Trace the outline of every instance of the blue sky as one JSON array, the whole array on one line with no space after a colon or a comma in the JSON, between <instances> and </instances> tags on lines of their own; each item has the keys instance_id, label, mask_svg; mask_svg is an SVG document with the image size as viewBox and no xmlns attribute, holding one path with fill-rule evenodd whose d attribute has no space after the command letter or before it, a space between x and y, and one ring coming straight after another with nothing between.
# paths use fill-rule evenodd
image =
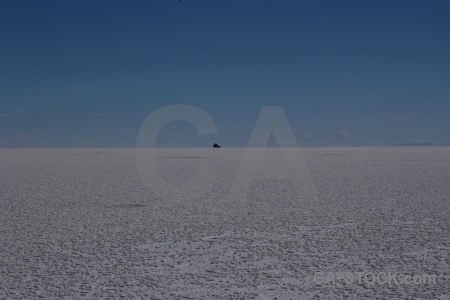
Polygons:
<instances>
[{"instance_id":1,"label":"blue sky","mask_svg":"<svg viewBox=\"0 0 450 300\"><path fill-rule=\"evenodd\" d=\"M246 146L262 106L283 106L300 146L380 146L404 143L419 143L450 144L450 1L206 1L187 0L141 1L4 1L0 3L0 147L133 147L141 124L154 110L172 104L190 104L207 112L217 125L218 133L200 137L189 123L176 121L165 126L158 137L158 146L203 147L217 142L227 146Z\"/></svg>"}]
</instances>

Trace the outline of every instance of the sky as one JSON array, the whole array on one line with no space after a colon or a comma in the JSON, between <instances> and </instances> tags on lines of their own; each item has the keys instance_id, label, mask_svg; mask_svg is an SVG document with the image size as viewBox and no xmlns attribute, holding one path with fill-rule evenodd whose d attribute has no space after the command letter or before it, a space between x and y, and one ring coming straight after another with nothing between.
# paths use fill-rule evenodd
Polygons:
<instances>
[{"instance_id":1,"label":"sky","mask_svg":"<svg viewBox=\"0 0 450 300\"><path fill-rule=\"evenodd\" d=\"M145 120L153 113L169 105L180 104L190 105L202 110L212 119L218 129L215 133L199 136L190 122L176 120L168 123L158 132L157 147L208 147L216 142L227 147L245 147L249 141L263 106L282 106L299 146L389 146L401 144L431 143L437 145L450 144L450 2L433 0L323 1L184 0L138 1L0 0L0 147L135 147L138 133ZM272 136L270 143L277 143Z\"/></svg>"}]
</instances>

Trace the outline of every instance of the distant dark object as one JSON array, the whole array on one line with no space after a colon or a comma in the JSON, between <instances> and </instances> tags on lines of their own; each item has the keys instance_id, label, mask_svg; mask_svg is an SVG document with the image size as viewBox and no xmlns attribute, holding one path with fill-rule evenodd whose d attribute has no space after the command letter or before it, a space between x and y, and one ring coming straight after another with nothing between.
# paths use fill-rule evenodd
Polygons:
<instances>
[{"instance_id":1,"label":"distant dark object","mask_svg":"<svg viewBox=\"0 0 450 300\"><path fill-rule=\"evenodd\" d=\"M219 144L215 143L214 142L213 148L221 148L221 146Z\"/></svg>"}]
</instances>

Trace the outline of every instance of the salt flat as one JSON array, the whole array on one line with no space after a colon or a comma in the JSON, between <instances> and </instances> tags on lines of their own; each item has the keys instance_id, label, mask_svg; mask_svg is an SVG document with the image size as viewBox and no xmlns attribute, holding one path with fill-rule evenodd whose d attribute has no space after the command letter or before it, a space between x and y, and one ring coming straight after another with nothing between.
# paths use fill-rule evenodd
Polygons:
<instances>
[{"instance_id":1,"label":"salt flat","mask_svg":"<svg viewBox=\"0 0 450 300\"><path fill-rule=\"evenodd\" d=\"M0 149L0 299L105 299L109 298L190 299L450 299L450 147L401 147L396 148L298 148L294 161L287 162L279 148L267 148L260 163L247 164L240 158L251 157L253 149L158 149L152 157L159 178L145 177L138 170L146 167L146 162L136 156L135 149ZM373 272L395 272L406 275L434 274L438 277L435 284L373 284L343 281L318 283L313 276L319 272ZM198 175L207 174L195 184L211 179L211 186L197 194L195 189L183 190L183 184L188 184ZM271 178L271 170L286 170L290 167L297 171L298 181L287 178Z\"/></svg>"}]
</instances>

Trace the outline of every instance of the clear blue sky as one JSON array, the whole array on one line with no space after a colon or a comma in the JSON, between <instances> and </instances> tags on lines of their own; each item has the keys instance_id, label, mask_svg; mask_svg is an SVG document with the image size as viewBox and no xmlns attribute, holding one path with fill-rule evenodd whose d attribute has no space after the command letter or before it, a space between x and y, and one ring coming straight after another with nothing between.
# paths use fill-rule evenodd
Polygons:
<instances>
[{"instance_id":1,"label":"clear blue sky","mask_svg":"<svg viewBox=\"0 0 450 300\"><path fill-rule=\"evenodd\" d=\"M9 1L1 0L0 5L0 147L69 147L86 146L103 147L134 146L138 130L147 116L160 107L171 104L190 104L205 110L216 123L219 132L198 138L193 127L180 121L168 124L161 132L157 142L161 146L210 146L214 141L229 146L246 146L262 106L269 105L283 106L300 145L318 146L381 145L425 142L439 144L450 144L450 1L297 1L199 1L195 0L133 1Z\"/></svg>"}]
</instances>

